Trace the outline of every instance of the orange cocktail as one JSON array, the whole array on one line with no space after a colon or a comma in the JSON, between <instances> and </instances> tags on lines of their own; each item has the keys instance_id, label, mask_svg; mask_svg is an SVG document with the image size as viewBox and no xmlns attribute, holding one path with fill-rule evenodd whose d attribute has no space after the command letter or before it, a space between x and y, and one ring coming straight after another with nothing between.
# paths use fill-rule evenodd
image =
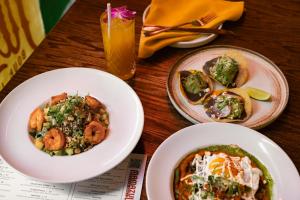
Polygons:
<instances>
[{"instance_id":1,"label":"orange cocktail","mask_svg":"<svg viewBox=\"0 0 300 200\"><path fill-rule=\"evenodd\" d=\"M126 10L126 7L121 7L117 8L111 8L111 16L109 20L107 11L102 14L100 19L104 46L105 55L107 63L107 71L119 77L124 80L130 79L135 73L135 18L135 12ZM110 19L110 23L108 22Z\"/></svg>"}]
</instances>

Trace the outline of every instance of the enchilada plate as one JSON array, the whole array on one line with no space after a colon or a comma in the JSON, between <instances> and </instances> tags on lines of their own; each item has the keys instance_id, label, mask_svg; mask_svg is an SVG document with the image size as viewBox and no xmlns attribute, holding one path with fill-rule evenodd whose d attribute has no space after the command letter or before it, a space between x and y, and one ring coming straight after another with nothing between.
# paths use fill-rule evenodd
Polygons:
<instances>
[{"instance_id":1,"label":"enchilada plate","mask_svg":"<svg viewBox=\"0 0 300 200\"><path fill-rule=\"evenodd\" d=\"M214 145L236 145L247 152L252 155L265 166L268 172L271 176L273 180L272 192L272 199L276 200L291 199L300 199L300 179L299 174L294 164L288 156L278 145L268 138L257 131L235 124L215 122L209 122L195 125L185 128L173 134L168 138L157 148L150 161L146 176L146 192L149 200L163 199L166 200L174 200L173 182L174 180L174 172L180 162L188 155L196 150L205 148Z\"/></svg>"}]
</instances>

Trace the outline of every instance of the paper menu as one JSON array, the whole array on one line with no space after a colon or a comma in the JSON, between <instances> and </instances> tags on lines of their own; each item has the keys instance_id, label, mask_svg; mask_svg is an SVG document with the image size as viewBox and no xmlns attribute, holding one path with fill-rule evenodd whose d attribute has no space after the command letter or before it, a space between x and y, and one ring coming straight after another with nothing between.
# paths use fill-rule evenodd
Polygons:
<instances>
[{"instance_id":1,"label":"paper menu","mask_svg":"<svg viewBox=\"0 0 300 200\"><path fill-rule=\"evenodd\" d=\"M146 155L140 154L130 154L125 160L113 169L97 177L85 181L69 184L54 184L35 181L21 174L11 167L0 157L0 200L136 200L140 199L141 192L145 169L146 163Z\"/></svg>"}]
</instances>

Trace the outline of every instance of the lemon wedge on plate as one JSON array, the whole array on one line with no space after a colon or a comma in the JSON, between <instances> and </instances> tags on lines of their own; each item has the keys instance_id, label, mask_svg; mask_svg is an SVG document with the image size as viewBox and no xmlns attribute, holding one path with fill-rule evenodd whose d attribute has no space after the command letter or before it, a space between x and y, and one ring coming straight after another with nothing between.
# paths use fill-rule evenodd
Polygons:
<instances>
[{"instance_id":1,"label":"lemon wedge on plate","mask_svg":"<svg viewBox=\"0 0 300 200\"><path fill-rule=\"evenodd\" d=\"M262 101L267 101L271 99L271 94L267 92L257 88L248 87L244 89L246 90L246 91L251 98Z\"/></svg>"}]
</instances>

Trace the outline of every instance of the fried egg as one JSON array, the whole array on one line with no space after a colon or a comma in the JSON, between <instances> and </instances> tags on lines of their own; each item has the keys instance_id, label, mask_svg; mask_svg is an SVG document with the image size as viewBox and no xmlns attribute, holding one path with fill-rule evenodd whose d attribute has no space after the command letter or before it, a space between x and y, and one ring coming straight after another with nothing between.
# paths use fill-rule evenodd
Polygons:
<instances>
[{"instance_id":1,"label":"fried egg","mask_svg":"<svg viewBox=\"0 0 300 200\"><path fill-rule=\"evenodd\" d=\"M203 178L207 181L209 176L221 177L231 181L233 181L246 186L250 187L254 193L258 190L259 184L260 176L262 176L262 171L256 167L252 167L251 160L247 156L243 157L236 157L230 156L224 153L211 154L210 152L205 152L205 156L196 155L194 159L192 164L196 167L195 173Z\"/></svg>"}]
</instances>

